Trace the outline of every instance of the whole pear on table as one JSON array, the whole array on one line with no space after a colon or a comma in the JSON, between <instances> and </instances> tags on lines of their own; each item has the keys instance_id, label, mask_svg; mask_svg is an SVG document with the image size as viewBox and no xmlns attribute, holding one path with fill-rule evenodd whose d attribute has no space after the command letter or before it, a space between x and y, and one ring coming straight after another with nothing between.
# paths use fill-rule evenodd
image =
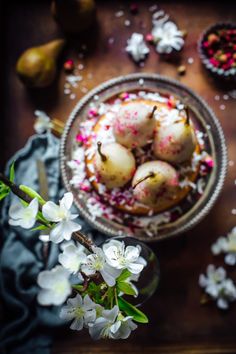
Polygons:
<instances>
[{"instance_id":1,"label":"whole pear on table","mask_svg":"<svg viewBox=\"0 0 236 354\"><path fill-rule=\"evenodd\" d=\"M57 59L63 48L65 44L65 40L61 39L56 39L45 44L27 49L20 57L17 62L16 67L16 71L19 77L26 86L33 87L45 87L50 85L54 80L56 76L57 66Z\"/></svg>"}]
</instances>

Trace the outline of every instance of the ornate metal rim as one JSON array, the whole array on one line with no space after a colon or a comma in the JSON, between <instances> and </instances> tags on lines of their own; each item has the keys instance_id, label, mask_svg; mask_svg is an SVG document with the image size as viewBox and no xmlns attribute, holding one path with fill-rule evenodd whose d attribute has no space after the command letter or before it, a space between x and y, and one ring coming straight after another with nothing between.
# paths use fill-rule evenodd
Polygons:
<instances>
[{"instance_id":1,"label":"ornate metal rim","mask_svg":"<svg viewBox=\"0 0 236 354\"><path fill-rule=\"evenodd\" d=\"M200 210L198 214L187 223L183 225L177 230L173 230L169 234L155 237L148 239L140 236L139 239L148 242L152 242L179 235L191 229L203 219L209 212L215 203L222 189L226 175L227 167L227 153L224 135L222 128L218 120L213 111L202 98L186 86L173 79L156 74L140 73L136 73L114 78L99 85L93 89L78 102L70 114L65 126L61 139L60 152L60 164L63 183L68 191L72 190L66 175L65 154L66 143L69 132L79 110L83 108L95 95L99 95L101 92L114 86L115 85L124 83L130 81L142 79L145 80L162 81L163 83L170 84L180 89L184 89L189 95L194 97L194 99L198 101L209 114L218 132L221 144L220 149L222 162L220 168L219 177L214 191L211 195L206 205ZM96 220L91 220L91 218L87 211L82 208L79 203L75 200L76 205L80 211L82 216L86 219L88 223L94 227L99 231L109 236L117 236L117 232Z\"/></svg>"}]
</instances>

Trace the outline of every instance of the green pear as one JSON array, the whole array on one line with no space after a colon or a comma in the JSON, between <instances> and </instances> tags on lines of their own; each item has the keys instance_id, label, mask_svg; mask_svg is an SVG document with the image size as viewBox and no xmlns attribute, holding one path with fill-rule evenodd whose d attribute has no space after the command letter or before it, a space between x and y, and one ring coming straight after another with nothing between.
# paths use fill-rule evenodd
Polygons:
<instances>
[{"instance_id":1,"label":"green pear","mask_svg":"<svg viewBox=\"0 0 236 354\"><path fill-rule=\"evenodd\" d=\"M115 118L113 125L113 131L116 141L121 144L128 148L132 148L141 147L147 145L149 141L153 138L154 131L156 124L155 116L156 106L151 107L143 103L137 102L129 102L121 107Z\"/></svg>"},{"instance_id":2,"label":"green pear","mask_svg":"<svg viewBox=\"0 0 236 354\"><path fill-rule=\"evenodd\" d=\"M163 161L150 161L143 164L138 167L133 178L132 183L133 190L134 196L138 201L150 207L154 207L161 203L174 199L175 197L178 185L178 176L177 172L174 167Z\"/></svg>"},{"instance_id":3,"label":"green pear","mask_svg":"<svg viewBox=\"0 0 236 354\"><path fill-rule=\"evenodd\" d=\"M57 59L64 46L65 42L63 39L57 39L43 45L27 49L20 57L17 62L16 67L16 71L22 82L31 87L45 87L50 85L53 81L55 79L57 66Z\"/></svg>"},{"instance_id":4,"label":"green pear","mask_svg":"<svg viewBox=\"0 0 236 354\"><path fill-rule=\"evenodd\" d=\"M195 134L193 123L190 120L188 111L186 108L186 117L180 117L180 119L173 123L168 125L162 124L156 129L153 146L154 153L157 158L174 164L179 164L186 161L190 160L194 151L196 147L197 141Z\"/></svg>"},{"instance_id":5,"label":"green pear","mask_svg":"<svg viewBox=\"0 0 236 354\"><path fill-rule=\"evenodd\" d=\"M132 177L135 171L135 160L133 155L131 151L121 145L117 143L111 143L103 145L101 142L98 142L98 148L94 160L94 165L97 176L100 182L104 183L108 189L116 188L124 186Z\"/></svg>"}]
</instances>

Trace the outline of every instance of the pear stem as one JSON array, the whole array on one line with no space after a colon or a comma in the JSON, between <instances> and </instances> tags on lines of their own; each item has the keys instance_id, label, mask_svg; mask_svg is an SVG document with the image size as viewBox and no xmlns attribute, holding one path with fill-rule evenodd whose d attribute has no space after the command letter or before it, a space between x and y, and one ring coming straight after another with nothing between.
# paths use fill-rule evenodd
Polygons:
<instances>
[{"instance_id":1,"label":"pear stem","mask_svg":"<svg viewBox=\"0 0 236 354\"><path fill-rule=\"evenodd\" d=\"M101 150L102 144L100 141L97 142L98 152L103 162L105 162L107 159L107 157L103 154Z\"/></svg>"},{"instance_id":2,"label":"pear stem","mask_svg":"<svg viewBox=\"0 0 236 354\"><path fill-rule=\"evenodd\" d=\"M185 124L188 125L190 124L190 121L189 108L188 106L185 106L186 118Z\"/></svg>"},{"instance_id":3,"label":"pear stem","mask_svg":"<svg viewBox=\"0 0 236 354\"><path fill-rule=\"evenodd\" d=\"M157 110L157 106L154 106L151 113L150 112L149 118L152 119L156 110Z\"/></svg>"},{"instance_id":4,"label":"pear stem","mask_svg":"<svg viewBox=\"0 0 236 354\"><path fill-rule=\"evenodd\" d=\"M150 172L149 174L136 183L133 187L134 190L137 186L137 185L141 183L149 178L151 178L155 177L155 173L154 172Z\"/></svg>"}]
</instances>

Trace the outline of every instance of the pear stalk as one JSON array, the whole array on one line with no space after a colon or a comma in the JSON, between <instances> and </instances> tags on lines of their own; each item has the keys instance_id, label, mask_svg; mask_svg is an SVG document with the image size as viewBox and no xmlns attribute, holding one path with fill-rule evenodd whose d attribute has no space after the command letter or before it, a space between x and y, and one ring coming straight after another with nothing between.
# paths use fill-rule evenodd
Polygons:
<instances>
[{"instance_id":1,"label":"pear stalk","mask_svg":"<svg viewBox=\"0 0 236 354\"><path fill-rule=\"evenodd\" d=\"M138 185L149 178L151 178L155 177L155 173L154 172L150 172L149 174L136 183L133 187L134 190L137 186Z\"/></svg>"},{"instance_id":2,"label":"pear stalk","mask_svg":"<svg viewBox=\"0 0 236 354\"><path fill-rule=\"evenodd\" d=\"M190 124L190 120L189 107L187 106L185 106L186 118L185 125L189 126L188 125Z\"/></svg>"},{"instance_id":3,"label":"pear stalk","mask_svg":"<svg viewBox=\"0 0 236 354\"><path fill-rule=\"evenodd\" d=\"M107 161L107 159L106 155L103 154L101 150L102 144L100 141L98 143L97 141L98 152L103 162Z\"/></svg>"},{"instance_id":4,"label":"pear stalk","mask_svg":"<svg viewBox=\"0 0 236 354\"><path fill-rule=\"evenodd\" d=\"M151 113L150 113L149 117L151 120L154 116L155 111L157 110L157 106L154 106Z\"/></svg>"}]
</instances>

